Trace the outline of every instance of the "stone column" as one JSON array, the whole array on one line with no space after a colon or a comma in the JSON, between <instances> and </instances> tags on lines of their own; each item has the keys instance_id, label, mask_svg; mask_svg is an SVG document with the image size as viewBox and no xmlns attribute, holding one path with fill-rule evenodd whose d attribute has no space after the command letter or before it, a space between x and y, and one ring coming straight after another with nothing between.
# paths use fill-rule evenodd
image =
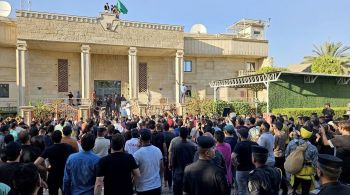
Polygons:
<instances>
[{"instance_id":1,"label":"stone column","mask_svg":"<svg viewBox=\"0 0 350 195\"><path fill-rule=\"evenodd\" d=\"M137 99L138 97L138 73L137 54L137 48L135 47L130 47L129 50L129 54L128 58L129 58L128 62L129 70L129 99Z\"/></svg>"},{"instance_id":2,"label":"stone column","mask_svg":"<svg viewBox=\"0 0 350 195\"><path fill-rule=\"evenodd\" d=\"M81 48L81 89L81 97L84 101L84 99L89 99L90 97L91 74L90 53L90 46L88 45L82 45Z\"/></svg>"},{"instance_id":3,"label":"stone column","mask_svg":"<svg viewBox=\"0 0 350 195\"><path fill-rule=\"evenodd\" d=\"M176 54L175 65L175 90L176 104L178 105L182 103L181 96L181 86L183 82L183 58L184 54L183 50L177 50Z\"/></svg>"},{"instance_id":4,"label":"stone column","mask_svg":"<svg viewBox=\"0 0 350 195\"><path fill-rule=\"evenodd\" d=\"M27 102L25 100L26 76L27 56L27 45L26 41L17 40L16 61L16 83L18 88L17 107L18 109L23 106L25 106Z\"/></svg>"}]
</instances>

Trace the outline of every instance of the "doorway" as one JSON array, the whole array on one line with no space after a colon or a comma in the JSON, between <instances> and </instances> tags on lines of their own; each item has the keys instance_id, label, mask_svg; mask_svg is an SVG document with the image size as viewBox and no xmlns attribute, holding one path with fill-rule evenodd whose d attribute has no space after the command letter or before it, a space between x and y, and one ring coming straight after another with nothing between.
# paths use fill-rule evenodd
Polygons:
<instances>
[{"instance_id":1,"label":"doorway","mask_svg":"<svg viewBox=\"0 0 350 195\"><path fill-rule=\"evenodd\" d=\"M121 95L121 81L117 80L95 80L94 83L94 88L96 92L96 98L99 99L99 98L104 99L104 98L114 94L116 95L119 94Z\"/></svg>"}]
</instances>

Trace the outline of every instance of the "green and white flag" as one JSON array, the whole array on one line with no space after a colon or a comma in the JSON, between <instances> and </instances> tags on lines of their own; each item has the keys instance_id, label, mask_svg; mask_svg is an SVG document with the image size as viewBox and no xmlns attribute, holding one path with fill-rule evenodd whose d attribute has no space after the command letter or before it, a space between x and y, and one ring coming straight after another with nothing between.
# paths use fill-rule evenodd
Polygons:
<instances>
[{"instance_id":1,"label":"green and white flag","mask_svg":"<svg viewBox=\"0 0 350 195\"><path fill-rule=\"evenodd\" d=\"M128 12L127 8L125 7L123 3L119 0L117 0L117 5L116 3L117 8L120 13L127 14Z\"/></svg>"}]
</instances>

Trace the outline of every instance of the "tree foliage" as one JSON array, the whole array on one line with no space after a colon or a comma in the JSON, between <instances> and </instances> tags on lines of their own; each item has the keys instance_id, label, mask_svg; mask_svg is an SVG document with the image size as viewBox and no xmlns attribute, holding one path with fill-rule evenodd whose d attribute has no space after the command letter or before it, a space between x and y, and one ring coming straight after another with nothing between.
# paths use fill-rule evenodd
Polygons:
<instances>
[{"instance_id":1,"label":"tree foliage","mask_svg":"<svg viewBox=\"0 0 350 195\"><path fill-rule=\"evenodd\" d=\"M270 72L283 71L288 71L288 70L287 68L279 67L263 67L256 71L257 74L261 74Z\"/></svg>"},{"instance_id":2,"label":"tree foliage","mask_svg":"<svg viewBox=\"0 0 350 195\"><path fill-rule=\"evenodd\" d=\"M321 56L317 58L316 58L311 65L311 70L313 73L317 73L334 74L342 74L342 68L340 60L330 56Z\"/></svg>"},{"instance_id":3,"label":"tree foliage","mask_svg":"<svg viewBox=\"0 0 350 195\"><path fill-rule=\"evenodd\" d=\"M312 68L312 72L316 73L339 74L346 72L346 68L349 67L350 63L350 52L349 54L350 47L346 46L345 46L340 42L325 42L325 43L318 47L314 45L314 49L311 51L316 55L310 56L305 56L304 59L303 64L307 63L311 64ZM329 70L335 67L337 69L334 71ZM340 67L340 72L338 69L338 63ZM331 66L329 67L326 66Z\"/></svg>"}]
</instances>

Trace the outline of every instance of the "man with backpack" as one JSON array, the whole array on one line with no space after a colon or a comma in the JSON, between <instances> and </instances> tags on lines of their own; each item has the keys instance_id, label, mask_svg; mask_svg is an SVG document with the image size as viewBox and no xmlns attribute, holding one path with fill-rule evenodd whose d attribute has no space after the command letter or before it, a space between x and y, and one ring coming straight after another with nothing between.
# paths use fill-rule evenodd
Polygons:
<instances>
[{"instance_id":1,"label":"man with backpack","mask_svg":"<svg viewBox=\"0 0 350 195\"><path fill-rule=\"evenodd\" d=\"M291 174L291 184L293 188L293 194L296 194L296 190L301 191L301 195L308 195L310 191L314 188L313 183L314 185L314 176L315 170L317 163L318 152L316 147L310 143L308 139L312 136L313 132L312 129L306 126L300 127L300 138L296 138L289 143L286 150L286 163L284 164L285 170Z\"/></svg>"}]
</instances>

